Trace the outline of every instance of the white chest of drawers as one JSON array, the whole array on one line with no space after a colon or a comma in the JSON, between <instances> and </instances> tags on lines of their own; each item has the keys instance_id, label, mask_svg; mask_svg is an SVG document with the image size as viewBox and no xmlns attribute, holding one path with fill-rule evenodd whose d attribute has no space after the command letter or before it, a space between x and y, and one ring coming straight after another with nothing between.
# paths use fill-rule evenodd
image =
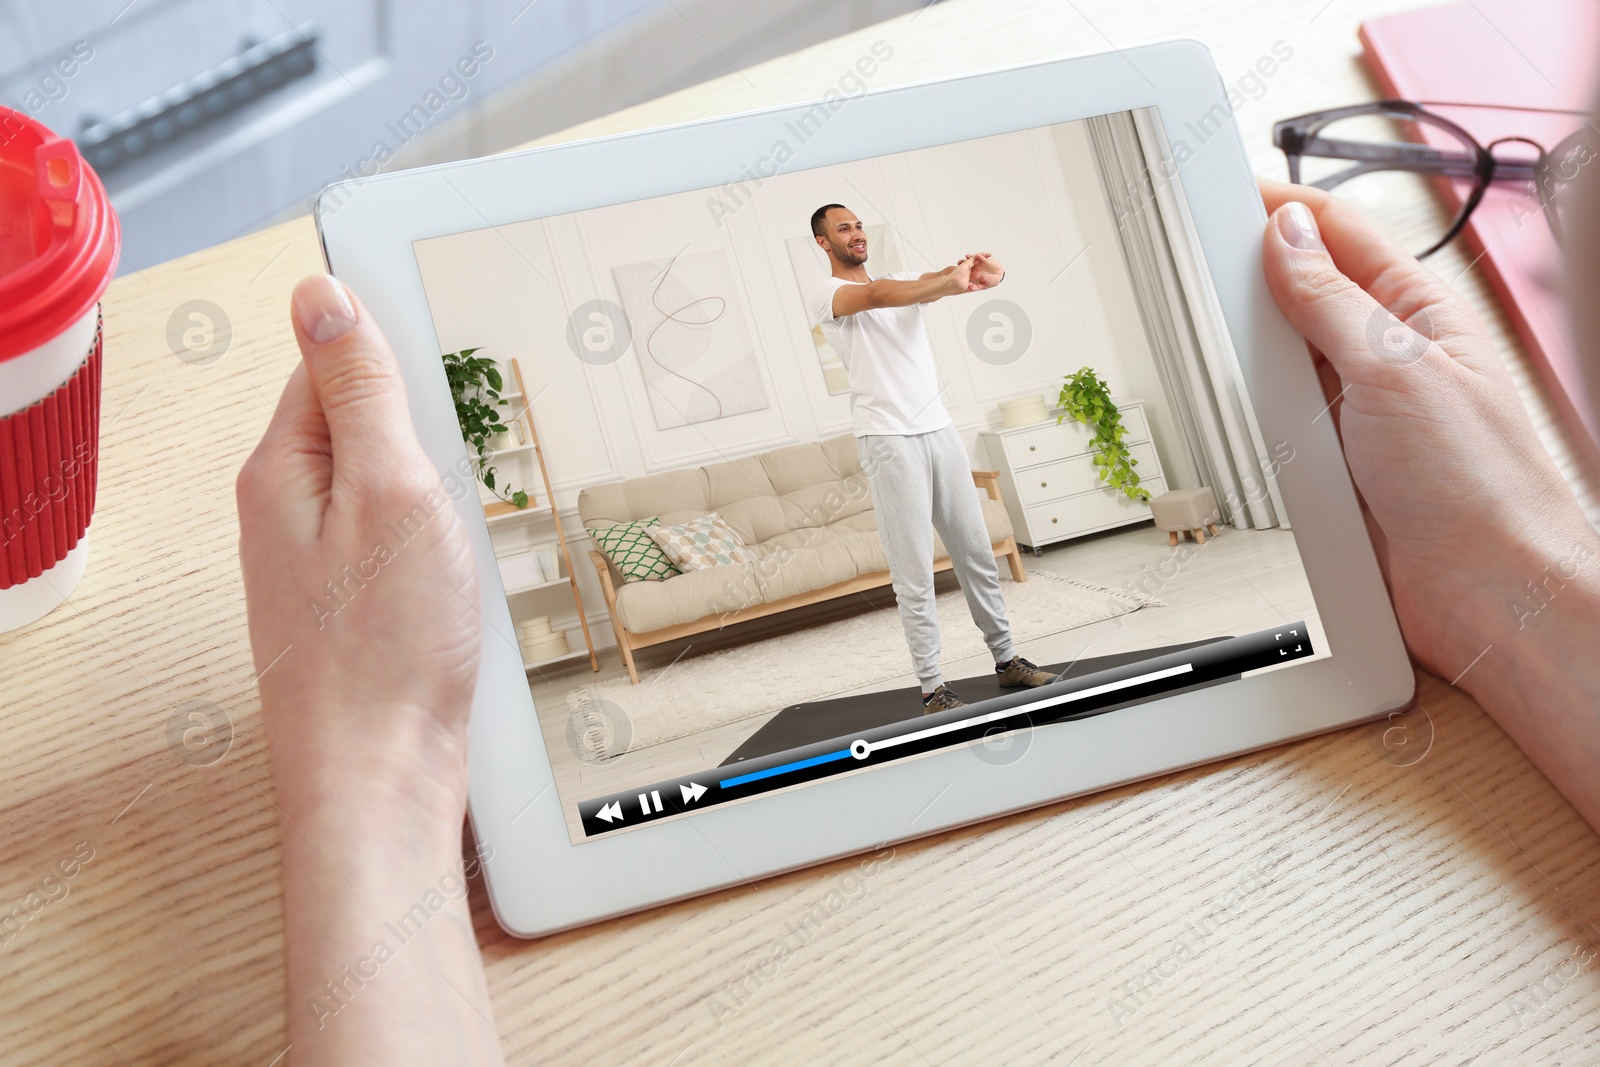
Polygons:
<instances>
[{"instance_id":1,"label":"white chest of drawers","mask_svg":"<svg viewBox=\"0 0 1600 1067\"><path fill-rule=\"evenodd\" d=\"M1150 519L1149 507L1142 501L1134 501L1100 481L1093 461L1092 430L1070 419L1060 424L1052 421L979 433L992 465L999 470L1002 493L1018 543L1038 551L1045 545L1095 532ZM1144 488L1153 496L1167 491L1164 475L1150 435L1141 400L1129 400L1119 404L1127 444Z\"/></svg>"}]
</instances>

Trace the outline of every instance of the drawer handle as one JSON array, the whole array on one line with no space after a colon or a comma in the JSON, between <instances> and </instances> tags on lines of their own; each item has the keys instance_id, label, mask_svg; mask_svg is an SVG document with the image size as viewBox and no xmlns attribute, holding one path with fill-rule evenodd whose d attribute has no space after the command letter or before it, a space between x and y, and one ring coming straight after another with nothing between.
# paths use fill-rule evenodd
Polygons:
<instances>
[{"instance_id":1,"label":"drawer handle","mask_svg":"<svg viewBox=\"0 0 1600 1067\"><path fill-rule=\"evenodd\" d=\"M1029 452L1036 451L1037 446L1035 445L1029 445Z\"/></svg>"},{"instance_id":2,"label":"drawer handle","mask_svg":"<svg viewBox=\"0 0 1600 1067\"><path fill-rule=\"evenodd\" d=\"M1053 516L1051 520L1053 524L1058 523L1059 519Z\"/></svg>"},{"instance_id":3,"label":"drawer handle","mask_svg":"<svg viewBox=\"0 0 1600 1067\"><path fill-rule=\"evenodd\" d=\"M105 120L88 119L76 139L87 160L103 175L162 147L192 129L209 124L316 71L322 30L314 23L305 22L264 42L247 41L242 52L166 91Z\"/></svg>"},{"instance_id":4,"label":"drawer handle","mask_svg":"<svg viewBox=\"0 0 1600 1067\"><path fill-rule=\"evenodd\" d=\"M1041 481L1041 487L1047 487L1047 482L1045 481Z\"/></svg>"}]
</instances>

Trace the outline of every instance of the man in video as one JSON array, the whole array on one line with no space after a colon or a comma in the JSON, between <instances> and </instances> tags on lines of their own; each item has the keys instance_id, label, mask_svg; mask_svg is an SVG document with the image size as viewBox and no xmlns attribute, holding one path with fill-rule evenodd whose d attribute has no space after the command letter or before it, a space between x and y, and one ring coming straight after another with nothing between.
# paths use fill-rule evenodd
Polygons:
<instances>
[{"instance_id":1,"label":"man in video","mask_svg":"<svg viewBox=\"0 0 1600 1067\"><path fill-rule=\"evenodd\" d=\"M934 273L897 272L874 277L867 272L868 249L864 223L842 204L827 204L812 214L811 227L817 243L829 256L832 276L818 290L811 313L848 369L853 427L862 464L871 487L878 530L888 559L891 580L926 714L948 710L965 704L942 679L934 589L934 530L942 538L973 618L985 636L1001 686L1041 686L1056 678L1014 653L991 542L976 498L967 451L939 395L936 367L920 305L953 295L991 289L1005 277L1003 267L986 252L965 256L957 264Z\"/></svg>"}]
</instances>

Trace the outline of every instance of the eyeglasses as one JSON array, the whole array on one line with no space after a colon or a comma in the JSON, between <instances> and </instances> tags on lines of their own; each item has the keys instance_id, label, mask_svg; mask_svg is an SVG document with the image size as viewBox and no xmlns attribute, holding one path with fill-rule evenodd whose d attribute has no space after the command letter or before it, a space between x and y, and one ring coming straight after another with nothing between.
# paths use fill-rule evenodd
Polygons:
<instances>
[{"instance_id":1,"label":"eyeglasses","mask_svg":"<svg viewBox=\"0 0 1600 1067\"><path fill-rule=\"evenodd\" d=\"M1543 214L1559 242L1563 237L1562 212L1571 199L1569 187L1583 166L1600 155L1600 130L1589 120L1548 151L1536 140L1519 136L1503 136L1484 145L1459 125L1428 108L1433 107L1483 108L1516 112L1587 116L1583 111L1474 104L1386 100L1306 114L1275 123L1272 141L1287 157L1290 182L1337 192L1395 231L1410 234L1419 259L1427 257L1455 238L1483 199L1490 182L1526 183L1525 215ZM1432 218L1417 219L1416 187L1452 183L1459 206L1452 217L1434 207Z\"/></svg>"}]
</instances>

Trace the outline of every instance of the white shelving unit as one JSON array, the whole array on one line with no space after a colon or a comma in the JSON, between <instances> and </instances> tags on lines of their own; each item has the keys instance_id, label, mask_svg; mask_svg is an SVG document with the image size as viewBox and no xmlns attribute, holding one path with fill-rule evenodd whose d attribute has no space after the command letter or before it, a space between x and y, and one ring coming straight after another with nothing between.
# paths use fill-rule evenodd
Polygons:
<instances>
[{"instance_id":1,"label":"white shelving unit","mask_svg":"<svg viewBox=\"0 0 1600 1067\"><path fill-rule=\"evenodd\" d=\"M508 596L537 591L543 589L567 585L572 579L564 576L556 579L534 584L515 587L508 586L505 591Z\"/></svg>"},{"instance_id":2,"label":"white shelving unit","mask_svg":"<svg viewBox=\"0 0 1600 1067\"><path fill-rule=\"evenodd\" d=\"M560 518L530 407L516 404L528 395L517 359L509 360L510 377L517 389L500 395L520 409L507 422L523 429L528 442L494 450L492 457L500 476L497 484L505 484L507 480L527 491L531 502L525 509L501 500L485 500L484 513L498 560L508 558L502 549L511 548L513 553L530 551L553 542L558 546L558 561L564 573L535 583L506 583L506 593L514 623L542 615L552 615L552 630L566 633L571 652L524 664L527 672L588 659L592 670L599 672L599 663L579 589L575 580L570 552ZM576 622L564 626L555 621L566 604L576 611ZM541 540L535 532L546 526L550 531Z\"/></svg>"},{"instance_id":3,"label":"white shelving unit","mask_svg":"<svg viewBox=\"0 0 1600 1067\"><path fill-rule=\"evenodd\" d=\"M512 505L497 502L485 506L485 519L491 526L506 525L517 520L533 518L548 518L553 515L552 507L530 504L527 508L517 509ZM498 505L511 509L505 511L493 510ZM503 452L496 452L496 456L503 455Z\"/></svg>"}]
</instances>

